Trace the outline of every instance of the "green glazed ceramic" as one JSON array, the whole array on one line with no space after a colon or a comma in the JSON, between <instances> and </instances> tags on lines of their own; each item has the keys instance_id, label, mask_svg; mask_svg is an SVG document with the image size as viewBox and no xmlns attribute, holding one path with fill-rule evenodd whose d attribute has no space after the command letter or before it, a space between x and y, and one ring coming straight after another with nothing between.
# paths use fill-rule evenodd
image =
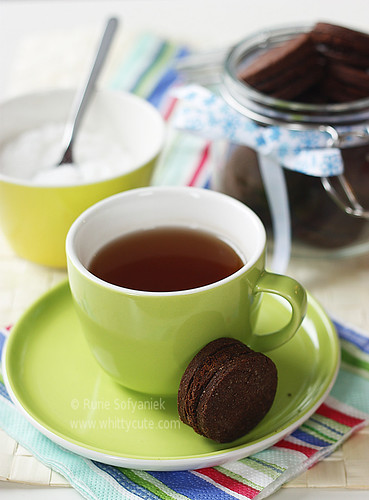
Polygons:
<instances>
[{"instance_id":1,"label":"green glazed ceramic","mask_svg":"<svg viewBox=\"0 0 369 500\"><path fill-rule=\"evenodd\" d=\"M297 335L290 341L270 354L278 369L279 380L275 402L266 417L248 434L232 443L218 444L197 434L178 419L175 398L155 396L131 391L116 383L99 367L89 350L74 308L68 284L62 283L44 296L31 307L14 327L6 344L3 359L4 377L9 394L26 417L44 434L67 449L93 459L120 466L151 470L184 470L216 465L249 455L269 446L291 432L310 416L327 395L334 382L339 364L339 345L335 331L329 319L314 298L309 295L307 313ZM263 303L256 329L261 333L280 327L289 316L288 307L273 295L267 295ZM139 367L133 371L139 376Z\"/></svg>"},{"instance_id":2,"label":"green glazed ceramic","mask_svg":"<svg viewBox=\"0 0 369 500\"><path fill-rule=\"evenodd\" d=\"M41 186L29 180L22 180L2 174L0 168L0 222L3 231L14 251L21 257L39 264L60 268L66 268L65 238L72 223L84 210L100 200L117 193L134 188L149 185L155 164L164 142L165 124L158 111L146 101L131 93L101 90L96 92L83 121L83 127L97 135L111 135L133 156L133 163L130 170L103 180L72 185L59 185ZM9 100L0 105L1 124L0 133L0 147L26 131L39 128L49 123L65 123L75 92L66 88L20 96Z\"/></svg>"},{"instance_id":3,"label":"green glazed ceramic","mask_svg":"<svg viewBox=\"0 0 369 500\"><path fill-rule=\"evenodd\" d=\"M256 350L269 351L292 339L306 312L306 293L302 286L290 277L269 273L264 269L266 239L264 227L255 213L238 201L226 195L209 190L184 187L149 187L129 191L103 200L84 212L73 224L67 236L66 247L69 281L77 312L89 345L97 361L114 380L133 390L160 395L177 393L181 377L190 361L201 348L211 341L223 336L237 338ZM88 271L89 262L100 248L118 236L135 231L160 226L185 226L209 231L230 243L237 251L244 262L243 267L228 277L205 286L188 290L169 292L148 292L119 287L105 282ZM287 300L291 307L291 316L285 325L260 335L255 334L254 328L262 298L267 293L277 294Z\"/></svg>"}]
</instances>

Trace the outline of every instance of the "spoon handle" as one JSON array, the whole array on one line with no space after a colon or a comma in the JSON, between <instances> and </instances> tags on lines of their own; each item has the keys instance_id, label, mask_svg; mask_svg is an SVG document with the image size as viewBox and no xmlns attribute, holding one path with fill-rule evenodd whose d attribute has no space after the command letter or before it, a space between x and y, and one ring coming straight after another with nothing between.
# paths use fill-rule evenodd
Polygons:
<instances>
[{"instance_id":1,"label":"spoon handle","mask_svg":"<svg viewBox=\"0 0 369 500\"><path fill-rule=\"evenodd\" d=\"M95 84L103 66L112 41L118 26L118 19L112 16L108 21L103 35L91 70L85 85L75 96L64 134L63 142L65 154L59 164L68 163L72 163L72 146L73 140L78 131L80 125L88 102L95 87Z\"/></svg>"}]
</instances>

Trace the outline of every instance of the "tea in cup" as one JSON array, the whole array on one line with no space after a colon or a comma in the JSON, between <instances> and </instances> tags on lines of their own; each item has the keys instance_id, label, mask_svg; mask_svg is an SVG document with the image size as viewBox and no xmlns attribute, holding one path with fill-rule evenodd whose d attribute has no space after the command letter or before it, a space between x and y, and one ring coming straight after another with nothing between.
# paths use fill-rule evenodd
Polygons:
<instances>
[{"instance_id":1,"label":"tea in cup","mask_svg":"<svg viewBox=\"0 0 369 500\"><path fill-rule=\"evenodd\" d=\"M147 187L127 191L98 202L75 220L68 233L66 243L69 282L76 309L89 346L98 363L114 380L132 390L159 395L173 395L177 393L181 377L190 361L199 350L211 341L221 337L231 337L242 341L253 349L265 352L278 347L292 338L300 326L306 311L306 293L302 286L292 278L268 272L265 268L266 233L258 216L242 203L226 195L208 190L189 187ZM262 296L261 292L277 293L291 304L291 315L289 323L276 331L261 335L255 333L255 320Z\"/></svg>"}]
</instances>

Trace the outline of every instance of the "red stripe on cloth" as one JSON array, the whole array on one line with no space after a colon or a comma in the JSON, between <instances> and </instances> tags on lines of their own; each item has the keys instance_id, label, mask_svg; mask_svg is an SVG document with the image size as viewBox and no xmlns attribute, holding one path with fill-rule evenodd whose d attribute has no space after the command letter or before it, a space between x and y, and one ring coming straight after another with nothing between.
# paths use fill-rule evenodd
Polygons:
<instances>
[{"instance_id":1,"label":"red stripe on cloth","mask_svg":"<svg viewBox=\"0 0 369 500\"><path fill-rule=\"evenodd\" d=\"M207 160L209 156L210 148L210 143L207 143L207 144L202 152L199 163L192 177L188 183L189 186L194 186L196 181L205 165Z\"/></svg>"},{"instance_id":2,"label":"red stripe on cloth","mask_svg":"<svg viewBox=\"0 0 369 500\"><path fill-rule=\"evenodd\" d=\"M317 413L322 416L329 418L333 420L349 427L354 427L364 421L363 419L356 418L334 409L330 407L323 403L316 412Z\"/></svg>"},{"instance_id":3,"label":"red stripe on cloth","mask_svg":"<svg viewBox=\"0 0 369 500\"><path fill-rule=\"evenodd\" d=\"M198 469L196 472L208 477L218 484L227 488L230 490L242 495L249 499L255 498L260 492L260 491L233 479L217 470L213 468L204 468L202 469Z\"/></svg>"},{"instance_id":4,"label":"red stripe on cloth","mask_svg":"<svg viewBox=\"0 0 369 500\"><path fill-rule=\"evenodd\" d=\"M299 445L285 440L282 440L278 442L273 446L277 447L289 449L303 453L305 456L309 457L315 454L318 450L304 446Z\"/></svg>"},{"instance_id":5,"label":"red stripe on cloth","mask_svg":"<svg viewBox=\"0 0 369 500\"><path fill-rule=\"evenodd\" d=\"M168 103L166 109L163 113L163 119L167 121L170 117L173 111L178 100L177 98L171 98Z\"/></svg>"}]
</instances>

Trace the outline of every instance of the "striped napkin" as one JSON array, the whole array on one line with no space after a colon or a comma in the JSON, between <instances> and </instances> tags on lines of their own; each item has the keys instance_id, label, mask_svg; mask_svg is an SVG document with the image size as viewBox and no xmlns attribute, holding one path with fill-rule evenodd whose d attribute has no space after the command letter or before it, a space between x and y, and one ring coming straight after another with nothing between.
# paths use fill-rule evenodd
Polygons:
<instances>
[{"instance_id":1,"label":"striped napkin","mask_svg":"<svg viewBox=\"0 0 369 500\"><path fill-rule=\"evenodd\" d=\"M341 443L369 422L369 338L363 334L336 322L335 326L340 337L343 362L338 377L329 397L304 424L290 435L270 448L243 459L212 468L205 468L194 471L170 472L150 472L119 468L92 461L72 453L55 444L34 428L18 411L10 400L3 383L0 382L0 427L46 465L63 475L75 489L88 499L190 499L197 500L213 498L228 500L236 498L241 499L264 498L276 491L279 487L334 451ZM169 124L176 106L172 91L183 83L175 70L175 61L187 54L187 49L150 34L145 34L138 37L125 53L120 65L111 81L111 88L128 90L145 98L157 107ZM154 176L153 183L171 185L181 184L208 187L211 167L210 144L206 139L170 129L166 147ZM4 343L10 329L0 330L0 355Z\"/></svg>"},{"instance_id":2,"label":"striped napkin","mask_svg":"<svg viewBox=\"0 0 369 500\"><path fill-rule=\"evenodd\" d=\"M147 100L157 108L168 123L168 139L163 153L155 172L152 183L163 185L185 185L203 187L209 187L211 166L210 149L210 143L207 139L174 129L170 125L176 107L177 99L174 95L176 90L184 83L175 68L177 62L190 53L188 49L149 33L145 33L132 42L126 54L122 59L116 74L111 77L110 88L114 90L124 90L134 93Z\"/></svg>"},{"instance_id":3,"label":"striped napkin","mask_svg":"<svg viewBox=\"0 0 369 500\"><path fill-rule=\"evenodd\" d=\"M32 426L19 412L10 400L3 383L0 380L0 427L43 463L64 476L76 490L88 499L114 500L133 499L153 499L172 500L187 499L198 500L214 498L222 500L264 498L332 452L356 431L369 424L369 338L336 322L335 325L340 338L343 362L338 377L329 397L306 422L289 436L267 449L246 458L216 467L199 469L194 471L168 472L149 472L115 467L84 458L65 450L51 441ZM3 329L0 333L0 354L9 330Z\"/></svg>"}]
</instances>

